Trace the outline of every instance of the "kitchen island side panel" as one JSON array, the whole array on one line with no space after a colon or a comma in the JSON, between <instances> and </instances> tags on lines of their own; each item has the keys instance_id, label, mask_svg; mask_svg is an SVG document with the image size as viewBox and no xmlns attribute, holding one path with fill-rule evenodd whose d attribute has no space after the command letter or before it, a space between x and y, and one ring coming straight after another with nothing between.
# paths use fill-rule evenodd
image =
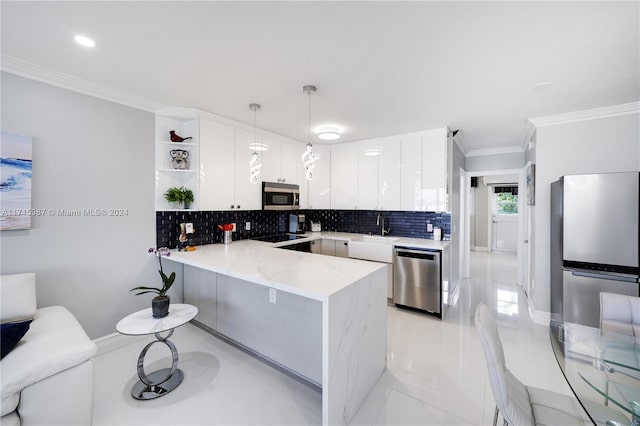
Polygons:
<instances>
[{"instance_id":1,"label":"kitchen island side panel","mask_svg":"<svg viewBox=\"0 0 640 426\"><path fill-rule=\"evenodd\" d=\"M345 425L350 422L385 370L386 362L387 320L387 277L385 268L380 268L346 288L329 296L323 308L323 425Z\"/></svg>"}]
</instances>

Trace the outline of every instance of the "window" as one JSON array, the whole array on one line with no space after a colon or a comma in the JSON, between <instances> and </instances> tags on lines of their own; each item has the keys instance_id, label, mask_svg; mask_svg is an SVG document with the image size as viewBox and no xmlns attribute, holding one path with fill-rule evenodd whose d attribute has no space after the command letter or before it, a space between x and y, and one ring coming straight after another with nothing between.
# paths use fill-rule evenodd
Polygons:
<instances>
[{"instance_id":1,"label":"window","mask_svg":"<svg viewBox=\"0 0 640 426\"><path fill-rule=\"evenodd\" d=\"M495 187L494 191L495 193L495 209L496 215L518 215L518 198L517 187L514 188L510 187Z\"/></svg>"}]
</instances>

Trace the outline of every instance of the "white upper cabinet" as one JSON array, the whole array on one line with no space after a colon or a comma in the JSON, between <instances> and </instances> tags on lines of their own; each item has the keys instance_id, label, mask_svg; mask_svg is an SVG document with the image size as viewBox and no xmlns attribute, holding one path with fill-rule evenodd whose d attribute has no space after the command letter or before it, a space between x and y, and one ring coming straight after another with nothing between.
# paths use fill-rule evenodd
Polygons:
<instances>
[{"instance_id":1,"label":"white upper cabinet","mask_svg":"<svg viewBox=\"0 0 640 426\"><path fill-rule=\"evenodd\" d=\"M262 191L263 171L261 166L256 182L252 183L250 179L251 175L251 169L250 162L254 151L253 144L258 143L262 143L262 138L259 134L256 139L254 132L236 128L235 131L235 204L230 208L238 210L260 210L262 207ZM221 185L232 185L232 180L218 182ZM258 157L261 163L263 162L262 155L263 151L257 151Z\"/></svg>"},{"instance_id":2,"label":"white upper cabinet","mask_svg":"<svg viewBox=\"0 0 640 426\"><path fill-rule=\"evenodd\" d=\"M332 177L332 167L333 157L332 152L327 146L317 145L313 145L313 153L318 156L314 164L314 168L312 172L313 176L313 180L307 180L305 174L305 168L301 158L303 153L306 149L306 144L299 148L296 161L299 165L298 170L298 178L300 186L301 200L301 208L318 209L331 209Z\"/></svg>"},{"instance_id":3,"label":"white upper cabinet","mask_svg":"<svg viewBox=\"0 0 640 426\"><path fill-rule=\"evenodd\" d=\"M264 133L262 142L264 151L262 151L263 160L263 174L261 181L285 183L298 183L297 174L297 153L302 144L290 142L285 138L276 135Z\"/></svg>"},{"instance_id":4,"label":"white upper cabinet","mask_svg":"<svg viewBox=\"0 0 640 426\"><path fill-rule=\"evenodd\" d=\"M401 210L410 211L421 210L422 204L421 198L422 194L422 139L419 133L400 135L401 153L401 190L400 194Z\"/></svg>"},{"instance_id":5,"label":"white upper cabinet","mask_svg":"<svg viewBox=\"0 0 640 426\"><path fill-rule=\"evenodd\" d=\"M379 138L378 175L378 209L383 210L401 210L401 142L399 138Z\"/></svg>"},{"instance_id":6,"label":"white upper cabinet","mask_svg":"<svg viewBox=\"0 0 640 426\"><path fill-rule=\"evenodd\" d=\"M200 146L200 210L227 210L235 207L234 183L235 171L235 131L234 127L206 119L200 119L200 126L201 141Z\"/></svg>"},{"instance_id":7,"label":"white upper cabinet","mask_svg":"<svg viewBox=\"0 0 640 426\"><path fill-rule=\"evenodd\" d=\"M349 143L333 145L331 149L331 209L358 209L358 156L359 152L358 147L358 142L354 143Z\"/></svg>"},{"instance_id":8,"label":"white upper cabinet","mask_svg":"<svg viewBox=\"0 0 640 426\"><path fill-rule=\"evenodd\" d=\"M445 128L431 130L426 132L422 132L422 189L421 210L430 211L447 211L447 129Z\"/></svg>"},{"instance_id":9,"label":"white upper cabinet","mask_svg":"<svg viewBox=\"0 0 640 426\"><path fill-rule=\"evenodd\" d=\"M379 185L379 158L380 152L379 143L379 139L358 141L358 156L357 160L358 180L358 192L357 205L359 209L371 210L375 210L379 209L378 191Z\"/></svg>"}]
</instances>

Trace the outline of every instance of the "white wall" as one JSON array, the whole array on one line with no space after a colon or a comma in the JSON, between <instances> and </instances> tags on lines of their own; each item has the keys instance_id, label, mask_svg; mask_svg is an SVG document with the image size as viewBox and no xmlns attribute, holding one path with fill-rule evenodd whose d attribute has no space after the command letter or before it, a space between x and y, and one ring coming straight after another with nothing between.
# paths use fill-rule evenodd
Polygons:
<instances>
[{"instance_id":1,"label":"white wall","mask_svg":"<svg viewBox=\"0 0 640 426\"><path fill-rule=\"evenodd\" d=\"M0 273L36 272L38 306L64 305L74 313L90 336L94 338L115 332L116 321L132 312L150 306L151 295L135 296L127 290L137 285L160 285L156 259L145 251L155 245L154 180L154 114L90 97L2 72L2 131L33 136L33 163L32 208L37 209L57 209L110 208L127 209L128 215L120 217L81 217L45 216L32 218L32 229L21 231L4 231L0 234L1 250ZM182 291L179 283L172 292L172 301L181 301ZM164 262L169 268L173 262Z\"/></svg>"},{"instance_id":2,"label":"white wall","mask_svg":"<svg viewBox=\"0 0 640 426\"><path fill-rule=\"evenodd\" d=\"M461 251L462 246L461 219L460 209L462 190L460 183L461 169L464 169L464 155L456 143L450 140L447 154L449 163L451 178L449 192L450 196L449 207L451 214L451 242L450 251L451 273L451 281L455 283L460 279Z\"/></svg>"},{"instance_id":3,"label":"white wall","mask_svg":"<svg viewBox=\"0 0 640 426\"><path fill-rule=\"evenodd\" d=\"M539 127L536 131L536 145L535 156L536 170L534 220L534 275L535 279L533 291L535 310L549 312L550 308L549 275L549 255L550 231L549 226L550 204L550 184L563 175L574 174L625 171L640 171L640 114L636 113L627 115Z\"/></svg>"},{"instance_id":4,"label":"white wall","mask_svg":"<svg viewBox=\"0 0 640 426\"><path fill-rule=\"evenodd\" d=\"M478 177L478 185L475 189L474 194L475 197L474 202L473 222L474 220L474 233L472 246L478 248L489 249L488 233L489 189L482 181L482 177Z\"/></svg>"},{"instance_id":5,"label":"white wall","mask_svg":"<svg viewBox=\"0 0 640 426\"><path fill-rule=\"evenodd\" d=\"M470 156L466 157L464 163L464 167L467 172L474 171L494 170L511 169L521 169L525 164L524 160L525 156L525 152L513 152L509 153L484 155Z\"/></svg>"}]
</instances>

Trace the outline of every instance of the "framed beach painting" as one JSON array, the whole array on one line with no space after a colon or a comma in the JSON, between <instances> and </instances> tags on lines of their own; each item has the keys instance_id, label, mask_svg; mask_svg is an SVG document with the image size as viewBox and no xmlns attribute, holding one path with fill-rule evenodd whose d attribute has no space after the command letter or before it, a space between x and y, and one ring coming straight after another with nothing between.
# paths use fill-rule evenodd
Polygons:
<instances>
[{"instance_id":1,"label":"framed beach painting","mask_svg":"<svg viewBox=\"0 0 640 426\"><path fill-rule=\"evenodd\" d=\"M12 230L29 229L31 225L31 192L32 170L32 137L2 132L0 144L0 230Z\"/></svg>"},{"instance_id":2,"label":"framed beach painting","mask_svg":"<svg viewBox=\"0 0 640 426\"><path fill-rule=\"evenodd\" d=\"M535 205L535 164L528 163L525 169L526 189L527 198L526 199L526 205Z\"/></svg>"}]
</instances>

